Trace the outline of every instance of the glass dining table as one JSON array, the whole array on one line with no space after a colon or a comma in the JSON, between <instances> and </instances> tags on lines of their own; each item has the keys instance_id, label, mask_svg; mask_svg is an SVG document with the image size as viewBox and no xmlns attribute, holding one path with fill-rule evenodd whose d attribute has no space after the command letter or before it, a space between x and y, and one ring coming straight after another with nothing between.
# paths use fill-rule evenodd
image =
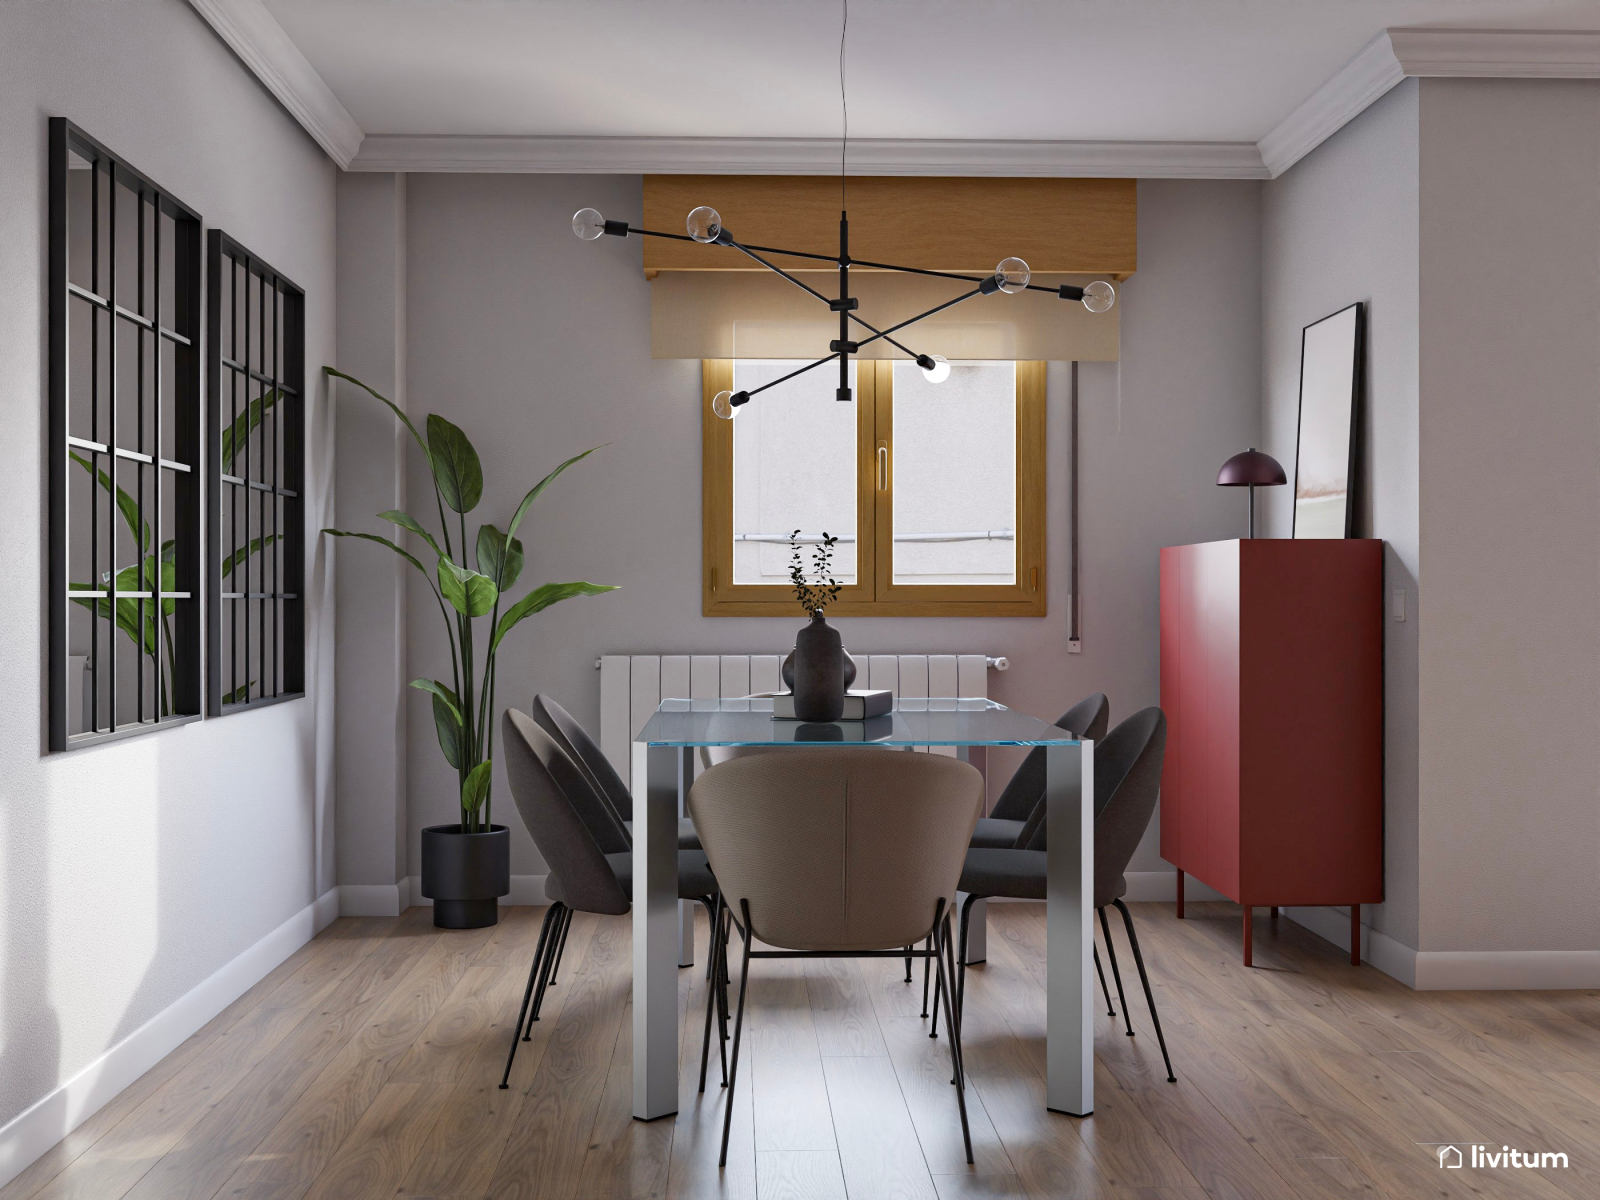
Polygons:
<instances>
[{"instance_id":1,"label":"glass dining table","mask_svg":"<svg viewBox=\"0 0 1600 1200\"><path fill-rule=\"evenodd\" d=\"M694 778L696 755L701 747L801 747L811 745L868 744L893 748L1047 746L1047 1058L1046 1103L1050 1110L1084 1117L1093 1110L1092 1005L1093 745L1039 719L984 699L900 698L891 713L865 721L810 724L774 718L770 698L665 699L635 738L635 764L643 748L646 770L635 770L633 828L633 1116L644 1121L671 1115L678 1109L680 927L677 870L678 821Z\"/></svg>"}]
</instances>

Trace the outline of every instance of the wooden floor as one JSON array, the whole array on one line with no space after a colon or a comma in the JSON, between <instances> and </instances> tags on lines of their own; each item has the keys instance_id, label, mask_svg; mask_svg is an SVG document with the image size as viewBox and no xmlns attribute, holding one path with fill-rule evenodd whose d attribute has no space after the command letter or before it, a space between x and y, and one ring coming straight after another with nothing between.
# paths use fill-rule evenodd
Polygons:
<instances>
[{"instance_id":1,"label":"wooden floor","mask_svg":"<svg viewBox=\"0 0 1600 1200\"><path fill-rule=\"evenodd\" d=\"M509 908L493 930L437 933L426 908L392 919L340 919L3 1190L0 1200L162 1200L339 1198L710 1197L889 1200L1030 1196L1168 1200L1379 1198L1600 1197L1600 993L1413 993L1291 923L1258 916L1254 970L1240 965L1237 908L1194 903L1181 923L1168 905L1134 905L1179 1081L1167 1084L1142 996L1133 1003L1135 1038L1102 1012L1097 1025L1097 1112L1085 1121L1047 1114L1043 1106L1042 906L992 905L989 963L969 973L966 1041L976 1168L964 1164L944 1040L927 1038L918 985L906 986L895 962L766 961L756 964L728 1169L715 1167L724 1093L695 1094L704 982L698 969L679 973L685 1012L680 1116L648 1124L630 1120L629 919L578 916L535 1038L521 1049L509 1092L496 1087L542 910ZM1440 1170L1434 1143L1470 1142L1568 1154L1570 1168ZM1121 931L1116 934L1129 988L1137 987Z\"/></svg>"}]
</instances>

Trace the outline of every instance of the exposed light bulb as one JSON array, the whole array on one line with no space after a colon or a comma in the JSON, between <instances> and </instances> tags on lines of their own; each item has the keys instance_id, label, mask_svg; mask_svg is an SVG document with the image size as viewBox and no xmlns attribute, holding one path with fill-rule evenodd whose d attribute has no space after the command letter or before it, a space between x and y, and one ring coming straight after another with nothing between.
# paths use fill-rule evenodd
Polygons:
<instances>
[{"instance_id":1,"label":"exposed light bulb","mask_svg":"<svg viewBox=\"0 0 1600 1200\"><path fill-rule=\"evenodd\" d=\"M922 373L927 381L933 384L943 383L951 375L951 366L947 359L940 355L926 356L931 359L932 365L923 367Z\"/></svg>"},{"instance_id":2,"label":"exposed light bulb","mask_svg":"<svg viewBox=\"0 0 1600 1200\"><path fill-rule=\"evenodd\" d=\"M586 207L575 213L572 220L573 233L582 240L595 240L601 237L604 232L605 221L601 213L592 207Z\"/></svg>"},{"instance_id":3,"label":"exposed light bulb","mask_svg":"<svg viewBox=\"0 0 1600 1200\"><path fill-rule=\"evenodd\" d=\"M725 390L716 394L712 402L713 413L719 418L730 420L736 415L737 410L732 404L733 391Z\"/></svg>"},{"instance_id":4,"label":"exposed light bulb","mask_svg":"<svg viewBox=\"0 0 1600 1200\"><path fill-rule=\"evenodd\" d=\"M1001 291L1013 294L1025 290L1031 277L1030 267L1023 259L1008 256L997 265L994 278Z\"/></svg>"},{"instance_id":5,"label":"exposed light bulb","mask_svg":"<svg viewBox=\"0 0 1600 1200\"><path fill-rule=\"evenodd\" d=\"M1110 310L1115 303L1116 293L1112 284L1101 279L1084 286L1082 303L1090 312L1099 313Z\"/></svg>"},{"instance_id":6,"label":"exposed light bulb","mask_svg":"<svg viewBox=\"0 0 1600 1200\"><path fill-rule=\"evenodd\" d=\"M686 222L687 233L693 240L703 243L715 243L722 233L722 219L718 211L709 206L700 206L693 209L688 215Z\"/></svg>"}]
</instances>

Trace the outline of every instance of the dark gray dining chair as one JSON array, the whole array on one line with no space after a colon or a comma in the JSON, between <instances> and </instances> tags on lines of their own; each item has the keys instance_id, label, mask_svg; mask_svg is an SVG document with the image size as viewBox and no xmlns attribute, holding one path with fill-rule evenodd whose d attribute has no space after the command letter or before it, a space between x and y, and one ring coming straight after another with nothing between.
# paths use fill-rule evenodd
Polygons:
<instances>
[{"instance_id":1,"label":"dark gray dining chair","mask_svg":"<svg viewBox=\"0 0 1600 1200\"><path fill-rule=\"evenodd\" d=\"M1019 841L1031 819L1043 804L1046 785L1046 747L1035 747L1027 754L987 816L979 819L971 845L985 848L1014 848L1024 843ZM1109 701L1103 693L1094 693L1071 707L1054 724L1059 727L1098 744L1105 736L1109 718Z\"/></svg>"},{"instance_id":2,"label":"dark gray dining chair","mask_svg":"<svg viewBox=\"0 0 1600 1200\"><path fill-rule=\"evenodd\" d=\"M550 869L545 886L550 901L535 953L500 1087L506 1089L519 1040L530 1039L532 1021L537 1021L547 987L552 985L573 912L619 915L631 910L633 856L628 841L584 772L529 715L509 708L502 719L502 743L512 795L522 820ZM679 896L701 902L711 914L717 913L717 885L702 850L679 851ZM719 1007L726 1012L725 994Z\"/></svg>"},{"instance_id":3,"label":"dark gray dining chair","mask_svg":"<svg viewBox=\"0 0 1600 1200\"><path fill-rule=\"evenodd\" d=\"M557 743L582 770L617 822L627 832L631 846L632 824L632 795L627 785L623 782L608 758L585 728L558 702L544 694L537 694L530 708L530 715ZM700 849L700 843L691 819L680 818L678 843L680 849Z\"/></svg>"},{"instance_id":4,"label":"dark gray dining chair","mask_svg":"<svg viewBox=\"0 0 1600 1200\"><path fill-rule=\"evenodd\" d=\"M1159 795L1166 736L1166 720L1160 708L1149 707L1126 719L1095 745L1094 901L1129 1035L1134 1037L1105 910L1113 904L1121 913L1171 1083L1176 1081L1130 912L1121 898L1126 892L1125 870L1151 820ZM958 1027L964 990L967 927L971 905L976 899L997 896L1033 900L1046 899L1047 857L1046 824L1041 822L1024 849L975 848L968 851L959 888L970 895L961 911L961 960L956 991Z\"/></svg>"}]
</instances>

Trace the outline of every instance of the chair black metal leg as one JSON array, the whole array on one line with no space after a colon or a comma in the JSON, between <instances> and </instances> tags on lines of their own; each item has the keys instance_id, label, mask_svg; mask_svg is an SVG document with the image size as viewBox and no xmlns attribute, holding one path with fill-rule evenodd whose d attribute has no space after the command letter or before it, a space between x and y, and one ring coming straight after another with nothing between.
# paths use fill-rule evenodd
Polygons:
<instances>
[{"instance_id":1,"label":"chair black metal leg","mask_svg":"<svg viewBox=\"0 0 1600 1200\"><path fill-rule=\"evenodd\" d=\"M1121 1005L1126 1027L1126 1036L1136 1036L1131 1026L1131 1018L1126 1001L1114 946L1111 938L1110 929L1103 907L1097 910L1111 966L1113 976L1118 992L1118 1000Z\"/></svg>"},{"instance_id":2,"label":"chair black metal leg","mask_svg":"<svg viewBox=\"0 0 1600 1200\"><path fill-rule=\"evenodd\" d=\"M1115 1018L1117 1014L1111 1000L1103 968L1096 948L1093 953L1095 967L1102 987L1102 991L1108 1006L1108 1016Z\"/></svg>"},{"instance_id":3,"label":"chair black metal leg","mask_svg":"<svg viewBox=\"0 0 1600 1200\"><path fill-rule=\"evenodd\" d=\"M729 1075L724 1124L718 1167L726 1167L740 1046L742 1034L742 1021L748 984L748 974L753 937L747 901L741 899L741 908L744 919L742 930L744 941L740 984L732 1048L732 1061Z\"/></svg>"},{"instance_id":4,"label":"chair black metal leg","mask_svg":"<svg viewBox=\"0 0 1600 1200\"><path fill-rule=\"evenodd\" d=\"M549 979L547 986L555 986L557 982L557 975L562 959L573 912L569 908L565 914L559 942L556 947Z\"/></svg>"},{"instance_id":5,"label":"chair black metal leg","mask_svg":"<svg viewBox=\"0 0 1600 1200\"><path fill-rule=\"evenodd\" d=\"M961 1012L955 993L955 983L958 974L954 914L953 910L946 912L944 919L943 951L944 957L942 961L946 968L948 999L951 1020L946 1025L953 1025L956 1073L951 1079L952 1084L960 1083L964 1086L964 1063L960 1044L961 1022Z\"/></svg>"},{"instance_id":6,"label":"chair black metal leg","mask_svg":"<svg viewBox=\"0 0 1600 1200\"><path fill-rule=\"evenodd\" d=\"M921 1018L928 1018L928 1008L931 966L929 960L925 956L924 961L924 985ZM931 936L925 943L925 950L931 952L932 940Z\"/></svg>"},{"instance_id":7,"label":"chair black metal leg","mask_svg":"<svg viewBox=\"0 0 1600 1200\"><path fill-rule=\"evenodd\" d=\"M728 1031L729 1017L728 989L729 981L727 950L732 922L731 911L724 905L720 930L720 940L716 978L716 987L719 1018L719 1054L721 1066L721 1086L727 1088L729 1081L728 1044L730 1039Z\"/></svg>"},{"instance_id":8,"label":"chair black metal leg","mask_svg":"<svg viewBox=\"0 0 1600 1200\"><path fill-rule=\"evenodd\" d=\"M555 958L559 935L564 924L571 916L571 911L563 906L563 910L556 925L552 926L549 939L541 967L539 980L534 993L528 1021L524 1026L522 1040L527 1041L531 1040L531 1024L541 1019L542 1004Z\"/></svg>"},{"instance_id":9,"label":"chair black metal leg","mask_svg":"<svg viewBox=\"0 0 1600 1200\"><path fill-rule=\"evenodd\" d=\"M1168 1082L1176 1082L1161 1027L1147 973L1129 910L1119 898L1112 900L1121 913L1143 987L1152 1019L1168 1072Z\"/></svg>"},{"instance_id":10,"label":"chair black metal leg","mask_svg":"<svg viewBox=\"0 0 1600 1200\"><path fill-rule=\"evenodd\" d=\"M506 1089L518 1042L521 1037L535 986L535 979L545 955L547 941L550 929L560 904L552 904L547 910L541 929L535 955L531 963L527 982L504 1071L500 1089Z\"/></svg>"},{"instance_id":11,"label":"chair black metal leg","mask_svg":"<svg viewBox=\"0 0 1600 1200\"><path fill-rule=\"evenodd\" d=\"M704 1093L713 1020L717 1007L717 992L719 981L716 973L718 969L717 959L720 952L718 933L720 928L722 900L719 894L712 909L709 935L707 974L708 988L698 1091Z\"/></svg>"},{"instance_id":12,"label":"chair black metal leg","mask_svg":"<svg viewBox=\"0 0 1600 1200\"><path fill-rule=\"evenodd\" d=\"M912 951L913 947L910 945L906 945L905 970L905 982L911 983L913 979L912 974L912 961L913 963Z\"/></svg>"},{"instance_id":13,"label":"chair black metal leg","mask_svg":"<svg viewBox=\"0 0 1600 1200\"><path fill-rule=\"evenodd\" d=\"M969 895L962 905L960 920L959 960L957 981L955 989L956 1008L955 1013L957 1029L959 1033L964 1012L964 983L967 966L967 958L971 908L981 897Z\"/></svg>"},{"instance_id":14,"label":"chair black metal leg","mask_svg":"<svg viewBox=\"0 0 1600 1200\"><path fill-rule=\"evenodd\" d=\"M974 1163L964 1091L964 1075L956 1026L952 1016L954 1007L947 993L945 999L946 1028L951 1050L953 1080L957 1085L958 1108L960 1116L967 1163ZM943 933L939 940L937 967L936 1006L938 994L946 989L946 956L953 957L948 916L943 919Z\"/></svg>"}]
</instances>

